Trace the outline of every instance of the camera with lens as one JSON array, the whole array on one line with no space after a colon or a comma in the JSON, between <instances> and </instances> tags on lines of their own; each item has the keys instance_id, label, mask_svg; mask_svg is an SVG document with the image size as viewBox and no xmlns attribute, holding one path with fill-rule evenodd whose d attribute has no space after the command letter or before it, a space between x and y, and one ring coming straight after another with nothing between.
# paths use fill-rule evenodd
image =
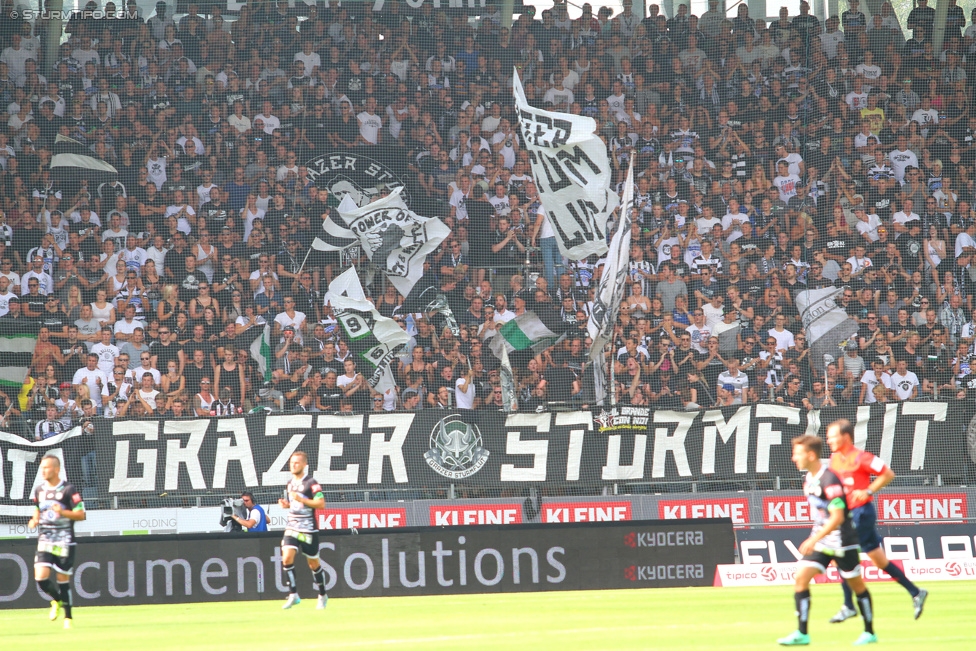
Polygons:
<instances>
[{"instance_id":1,"label":"camera with lens","mask_svg":"<svg viewBox=\"0 0 976 651\"><path fill-rule=\"evenodd\" d=\"M222 501L220 524L224 528L224 532L243 531L242 526L233 519L233 515L243 519L248 515L242 499L227 498Z\"/></svg>"}]
</instances>

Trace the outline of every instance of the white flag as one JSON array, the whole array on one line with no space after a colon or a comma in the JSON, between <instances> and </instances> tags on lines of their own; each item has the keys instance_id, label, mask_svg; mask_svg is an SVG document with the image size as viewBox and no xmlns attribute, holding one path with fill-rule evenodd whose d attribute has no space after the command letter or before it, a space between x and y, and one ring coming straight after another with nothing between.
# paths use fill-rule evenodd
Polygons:
<instances>
[{"instance_id":1,"label":"white flag","mask_svg":"<svg viewBox=\"0 0 976 651\"><path fill-rule=\"evenodd\" d=\"M596 122L592 118L537 109L528 105L518 72L514 73L513 86L521 133L527 149L542 205L555 233L561 253L572 260L580 260L594 254L601 256L607 252L606 225L610 214L618 203L618 197L611 187L612 169L604 143L596 134Z\"/></svg>"},{"instance_id":2,"label":"white flag","mask_svg":"<svg viewBox=\"0 0 976 651\"><path fill-rule=\"evenodd\" d=\"M337 210L350 229L358 238L369 259L383 272L402 295L406 296L423 274L424 260L429 253L435 250L452 232L440 219L423 217L409 210L401 195L402 188L396 188L387 196L360 208L346 195Z\"/></svg>"},{"instance_id":3,"label":"white flag","mask_svg":"<svg viewBox=\"0 0 976 651\"><path fill-rule=\"evenodd\" d=\"M841 287L824 287L826 288L804 290L798 293L795 300L807 335L811 363L820 366L819 370L825 372L826 361L824 355L829 355L832 359L843 355L841 345L857 333L859 326L836 301L836 296L843 291Z\"/></svg>"},{"instance_id":4,"label":"white flag","mask_svg":"<svg viewBox=\"0 0 976 651\"><path fill-rule=\"evenodd\" d=\"M603 356L605 345L612 339L614 327L625 290L628 273L631 238L631 214L633 206L633 157L631 159L621 201L617 226L610 243L609 250L600 280L596 290L591 316L587 324L587 331L592 340L590 358L595 364L594 369L596 404L603 404L606 394L606 371Z\"/></svg>"}]
</instances>

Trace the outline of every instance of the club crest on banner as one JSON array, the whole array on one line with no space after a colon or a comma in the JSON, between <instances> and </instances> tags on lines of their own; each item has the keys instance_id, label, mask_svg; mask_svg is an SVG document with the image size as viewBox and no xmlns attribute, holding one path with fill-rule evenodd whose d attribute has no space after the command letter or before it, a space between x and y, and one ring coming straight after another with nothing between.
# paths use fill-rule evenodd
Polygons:
<instances>
[{"instance_id":1,"label":"club crest on banner","mask_svg":"<svg viewBox=\"0 0 976 651\"><path fill-rule=\"evenodd\" d=\"M484 448L480 431L477 425L465 422L460 415L455 414L444 418L439 421L430 434L430 450L424 454L425 462L437 473L450 479L464 479L477 473L487 463L490 452Z\"/></svg>"},{"instance_id":2,"label":"club crest on banner","mask_svg":"<svg viewBox=\"0 0 976 651\"><path fill-rule=\"evenodd\" d=\"M333 197L340 202L347 196L358 206L365 206L378 197L383 190L402 188L401 195L406 203L410 205L410 195L398 173L383 163L371 158L354 153L336 152L316 157L306 162L309 177L317 187L328 190Z\"/></svg>"}]
</instances>

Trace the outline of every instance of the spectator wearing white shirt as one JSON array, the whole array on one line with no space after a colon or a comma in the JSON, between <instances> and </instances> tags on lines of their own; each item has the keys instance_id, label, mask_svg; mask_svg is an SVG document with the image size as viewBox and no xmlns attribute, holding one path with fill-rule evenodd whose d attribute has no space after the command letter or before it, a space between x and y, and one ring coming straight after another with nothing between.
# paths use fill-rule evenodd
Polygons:
<instances>
[{"instance_id":1,"label":"spectator wearing white shirt","mask_svg":"<svg viewBox=\"0 0 976 651\"><path fill-rule=\"evenodd\" d=\"M474 409L476 396L476 386L473 380L474 370L469 367L466 374L455 381L455 392L456 407L460 409Z\"/></svg>"},{"instance_id":2,"label":"spectator wearing white shirt","mask_svg":"<svg viewBox=\"0 0 976 651\"><path fill-rule=\"evenodd\" d=\"M750 221L749 216L740 211L740 205L738 201L734 199L730 199L727 213L722 218L721 223L724 235L729 236L735 232L740 232L742 224ZM698 233L702 234L700 228Z\"/></svg>"},{"instance_id":3,"label":"spectator wearing white shirt","mask_svg":"<svg viewBox=\"0 0 976 651\"><path fill-rule=\"evenodd\" d=\"M263 129L266 134L271 135L276 129L280 128L280 120L272 114L273 107L271 101L264 101L262 108L262 112L254 117L254 121L261 120L263 125Z\"/></svg>"},{"instance_id":4,"label":"spectator wearing white shirt","mask_svg":"<svg viewBox=\"0 0 976 651\"><path fill-rule=\"evenodd\" d=\"M156 399L160 392L154 388L155 380L152 374L147 373L142 375L138 392L138 397L154 412L157 408L157 404Z\"/></svg>"},{"instance_id":5,"label":"spectator wearing white shirt","mask_svg":"<svg viewBox=\"0 0 976 651\"><path fill-rule=\"evenodd\" d=\"M879 216L873 213L869 215L863 205L859 205L853 208L857 221L856 228L861 237L870 242L875 242L879 240L879 235L877 229L883 225Z\"/></svg>"},{"instance_id":6,"label":"spectator wearing white shirt","mask_svg":"<svg viewBox=\"0 0 976 651\"><path fill-rule=\"evenodd\" d=\"M21 296L29 293L28 287L31 280L36 280L39 284L39 293L45 295L53 291L53 281L51 275L44 271L44 259L39 256L34 256L31 261L31 268L21 276Z\"/></svg>"},{"instance_id":7,"label":"spectator wearing white shirt","mask_svg":"<svg viewBox=\"0 0 976 651\"><path fill-rule=\"evenodd\" d=\"M314 43L310 38L303 40L302 50L294 54L293 61L300 61L304 64L304 69L309 76L314 76L316 69L321 67L321 59L319 54L314 51Z\"/></svg>"},{"instance_id":8,"label":"spectator wearing white shirt","mask_svg":"<svg viewBox=\"0 0 976 651\"><path fill-rule=\"evenodd\" d=\"M965 230L957 235L955 242L955 258L958 260L962 256L966 255L970 256L976 254L976 222L970 220L966 226Z\"/></svg>"},{"instance_id":9,"label":"spectator wearing white shirt","mask_svg":"<svg viewBox=\"0 0 976 651\"><path fill-rule=\"evenodd\" d=\"M244 134L251 129L252 125L250 118L243 114L243 105L240 101L236 101L233 106L234 111L227 119L228 123L236 129L238 133Z\"/></svg>"},{"instance_id":10,"label":"spectator wearing white shirt","mask_svg":"<svg viewBox=\"0 0 976 651\"><path fill-rule=\"evenodd\" d=\"M89 353L86 359L86 366L77 370L73 376L72 383L77 391L82 384L88 387L91 399L97 409L101 409L103 402L103 397L108 397L108 378L98 367L99 358L97 354Z\"/></svg>"},{"instance_id":11,"label":"spectator wearing white shirt","mask_svg":"<svg viewBox=\"0 0 976 651\"><path fill-rule=\"evenodd\" d=\"M768 330L768 335L776 340L776 352L783 353L795 346L795 339L793 333L785 328L786 322L786 315L779 314L775 316L774 327Z\"/></svg>"},{"instance_id":12,"label":"spectator wearing white shirt","mask_svg":"<svg viewBox=\"0 0 976 651\"><path fill-rule=\"evenodd\" d=\"M113 331L111 326L106 326L101 329L100 335L102 339L91 347L90 352L96 355L98 359L98 369L107 377L111 377L115 364L115 360L120 356L120 351L118 347L111 343Z\"/></svg>"},{"instance_id":13,"label":"spectator wearing white shirt","mask_svg":"<svg viewBox=\"0 0 976 651\"><path fill-rule=\"evenodd\" d=\"M861 274L868 268L874 265L872 260L866 256L866 248L862 243L858 242L853 248L853 255L847 259L847 263L851 265L853 275L857 276Z\"/></svg>"},{"instance_id":14,"label":"spectator wearing white shirt","mask_svg":"<svg viewBox=\"0 0 976 651\"><path fill-rule=\"evenodd\" d=\"M896 142L896 148L889 153L888 158L894 172L895 177L900 183L904 183L905 177L905 172L908 167L913 167L918 168L919 164L917 156L908 146L907 136L903 133L899 133Z\"/></svg>"},{"instance_id":15,"label":"spectator wearing white shirt","mask_svg":"<svg viewBox=\"0 0 976 651\"><path fill-rule=\"evenodd\" d=\"M379 145L382 141L382 132L383 122L382 118L376 111L377 103L375 97L370 96L366 100L365 109L357 115L357 119L359 126L360 144L373 145Z\"/></svg>"},{"instance_id":16,"label":"spectator wearing white shirt","mask_svg":"<svg viewBox=\"0 0 976 651\"><path fill-rule=\"evenodd\" d=\"M553 73L553 86L548 89L545 94L543 99L544 103L550 105L556 110L568 112L570 107L574 102L574 92L563 85L563 74L558 71Z\"/></svg>"},{"instance_id":17,"label":"spectator wearing white shirt","mask_svg":"<svg viewBox=\"0 0 976 651\"><path fill-rule=\"evenodd\" d=\"M900 234L908 232L908 223L912 221L921 220L920 216L913 212L913 203L912 199L905 199L902 204L902 210L896 212L892 214L892 226L894 230Z\"/></svg>"},{"instance_id":18,"label":"spectator wearing white shirt","mask_svg":"<svg viewBox=\"0 0 976 651\"><path fill-rule=\"evenodd\" d=\"M921 97L921 106L912 113L911 121L918 123L921 127L920 131L923 137L928 138L929 128L939 123L939 116L938 111L931 106L931 99L927 94Z\"/></svg>"},{"instance_id":19,"label":"spectator wearing white shirt","mask_svg":"<svg viewBox=\"0 0 976 651\"><path fill-rule=\"evenodd\" d=\"M918 397L918 389L920 382L917 375L913 372L907 369L907 359L899 359L896 368L896 372L890 376L890 387L899 401L903 401L913 399Z\"/></svg>"},{"instance_id":20,"label":"spectator wearing white shirt","mask_svg":"<svg viewBox=\"0 0 976 651\"><path fill-rule=\"evenodd\" d=\"M872 368L863 372L860 381L861 385L860 400L860 404L873 404L877 402L876 388L880 387L884 390L891 390L891 377L888 373L884 371L884 361L879 358L875 358L871 363Z\"/></svg>"}]
</instances>

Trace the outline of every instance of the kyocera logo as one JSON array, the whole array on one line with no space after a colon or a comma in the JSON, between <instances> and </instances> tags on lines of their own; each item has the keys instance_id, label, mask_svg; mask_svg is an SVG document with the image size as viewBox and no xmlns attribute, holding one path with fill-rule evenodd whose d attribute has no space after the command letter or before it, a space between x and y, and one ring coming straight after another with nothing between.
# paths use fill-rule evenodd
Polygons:
<instances>
[{"instance_id":1,"label":"kyocera logo","mask_svg":"<svg viewBox=\"0 0 976 651\"><path fill-rule=\"evenodd\" d=\"M776 570L770 566L766 566L761 569L760 573L763 579L770 582L776 581L778 577Z\"/></svg>"},{"instance_id":2,"label":"kyocera logo","mask_svg":"<svg viewBox=\"0 0 976 651\"><path fill-rule=\"evenodd\" d=\"M700 546L704 545L704 532L699 530L683 531L631 532L624 535L624 544L631 548L642 547L669 547Z\"/></svg>"},{"instance_id":3,"label":"kyocera logo","mask_svg":"<svg viewBox=\"0 0 976 651\"><path fill-rule=\"evenodd\" d=\"M624 577L631 581L657 581L695 579L700 579L704 577L704 566L700 564L674 564L667 565L630 566L624 569Z\"/></svg>"},{"instance_id":4,"label":"kyocera logo","mask_svg":"<svg viewBox=\"0 0 976 651\"><path fill-rule=\"evenodd\" d=\"M946 566L946 572L951 576L956 577L962 574L962 569L958 563L954 562L949 562Z\"/></svg>"}]
</instances>

